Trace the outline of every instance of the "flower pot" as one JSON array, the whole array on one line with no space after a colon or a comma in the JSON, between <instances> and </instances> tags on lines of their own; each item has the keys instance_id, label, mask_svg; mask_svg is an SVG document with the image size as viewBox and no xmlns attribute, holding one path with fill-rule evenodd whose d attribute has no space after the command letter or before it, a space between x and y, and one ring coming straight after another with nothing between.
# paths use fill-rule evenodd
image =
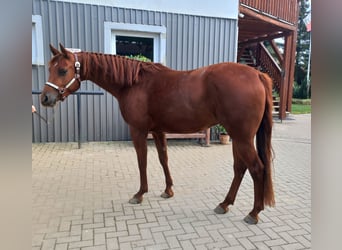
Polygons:
<instances>
[{"instance_id":1,"label":"flower pot","mask_svg":"<svg viewBox=\"0 0 342 250\"><path fill-rule=\"evenodd\" d=\"M225 145L229 144L229 135L225 134L220 134L219 137L220 143Z\"/></svg>"}]
</instances>

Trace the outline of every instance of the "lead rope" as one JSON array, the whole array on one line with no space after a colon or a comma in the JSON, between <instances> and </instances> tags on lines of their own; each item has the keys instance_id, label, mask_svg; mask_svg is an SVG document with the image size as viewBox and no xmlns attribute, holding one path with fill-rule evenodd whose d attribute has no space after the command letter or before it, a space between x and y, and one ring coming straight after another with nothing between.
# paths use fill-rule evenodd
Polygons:
<instances>
[{"instance_id":1,"label":"lead rope","mask_svg":"<svg viewBox=\"0 0 342 250\"><path fill-rule=\"evenodd\" d=\"M45 118L36 110L32 113L34 113L42 120L48 125L52 124L50 123L55 119L57 112L55 111L57 111L59 107L58 103L54 108L53 106L52 113L53 114L52 117L48 120Z\"/></svg>"}]
</instances>

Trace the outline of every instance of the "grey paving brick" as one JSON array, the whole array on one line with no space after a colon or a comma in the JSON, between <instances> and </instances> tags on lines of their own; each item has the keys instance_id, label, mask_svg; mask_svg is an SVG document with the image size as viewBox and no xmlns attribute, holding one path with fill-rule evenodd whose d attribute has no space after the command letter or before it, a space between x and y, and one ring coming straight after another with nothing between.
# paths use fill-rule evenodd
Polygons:
<instances>
[{"instance_id":1,"label":"grey paving brick","mask_svg":"<svg viewBox=\"0 0 342 250\"><path fill-rule=\"evenodd\" d=\"M198 235L195 233L183 233L185 234L181 234L176 236L178 240L179 239L181 241L187 240L194 239L198 238Z\"/></svg>"},{"instance_id":2,"label":"grey paving brick","mask_svg":"<svg viewBox=\"0 0 342 250\"><path fill-rule=\"evenodd\" d=\"M152 227L150 228L151 232L161 232L168 231L172 229L170 225L162 225L164 226L160 226ZM159 226L159 223L158 224Z\"/></svg>"},{"instance_id":3,"label":"grey paving brick","mask_svg":"<svg viewBox=\"0 0 342 250\"><path fill-rule=\"evenodd\" d=\"M139 228L143 229L144 228L150 228L159 227L159 223L157 222L152 222L148 223L141 223L139 224Z\"/></svg>"},{"instance_id":4,"label":"grey paving brick","mask_svg":"<svg viewBox=\"0 0 342 250\"><path fill-rule=\"evenodd\" d=\"M294 250L301 249L305 249L304 246L297 242L296 243L288 244L283 246L283 249L286 250Z\"/></svg>"},{"instance_id":5,"label":"grey paving brick","mask_svg":"<svg viewBox=\"0 0 342 250\"><path fill-rule=\"evenodd\" d=\"M146 222L146 218L138 218L140 219L134 219L128 220L125 222L129 225L130 224L145 224Z\"/></svg>"},{"instance_id":6,"label":"grey paving brick","mask_svg":"<svg viewBox=\"0 0 342 250\"><path fill-rule=\"evenodd\" d=\"M42 241L42 245L41 249L43 250L54 249L54 247L56 243L56 239L46 239L48 240L44 240Z\"/></svg>"},{"instance_id":7,"label":"grey paving brick","mask_svg":"<svg viewBox=\"0 0 342 250\"><path fill-rule=\"evenodd\" d=\"M106 244L105 233L96 233L94 236L94 245L104 245Z\"/></svg>"},{"instance_id":8,"label":"grey paving brick","mask_svg":"<svg viewBox=\"0 0 342 250\"><path fill-rule=\"evenodd\" d=\"M189 240L182 240L184 241L180 241L180 243L182 247L182 249L183 249L195 250L195 248L191 241Z\"/></svg>"},{"instance_id":9,"label":"grey paving brick","mask_svg":"<svg viewBox=\"0 0 342 250\"><path fill-rule=\"evenodd\" d=\"M204 237L208 237L209 235L207 231L204 227L194 227L195 230L199 236L199 237L203 238Z\"/></svg>"},{"instance_id":10,"label":"grey paving brick","mask_svg":"<svg viewBox=\"0 0 342 250\"><path fill-rule=\"evenodd\" d=\"M107 250L114 250L119 249L119 246L117 238L107 238L106 240L106 244Z\"/></svg>"},{"instance_id":11,"label":"grey paving brick","mask_svg":"<svg viewBox=\"0 0 342 250\"><path fill-rule=\"evenodd\" d=\"M95 233L102 233L115 232L117 231L116 227L112 226L108 227L97 228L93 229ZM90 229L89 229L87 230L92 230Z\"/></svg>"},{"instance_id":12,"label":"grey paving brick","mask_svg":"<svg viewBox=\"0 0 342 250\"><path fill-rule=\"evenodd\" d=\"M244 238L254 236L254 232L253 232L249 230L247 231L243 231L232 234L235 236L233 237L240 238Z\"/></svg>"},{"instance_id":13,"label":"grey paving brick","mask_svg":"<svg viewBox=\"0 0 342 250\"><path fill-rule=\"evenodd\" d=\"M102 246L94 246L82 247L81 250L107 250L105 245L100 245Z\"/></svg>"},{"instance_id":14,"label":"grey paving brick","mask_svg":"<svg viewBox=\"0 0 342 250\"><path fill-rule=\"evenodd\" d=\"M106 237L109 238L113 238L117 237L128 236L128 231L119 231L117 232L110 232L106 233Z\"/></svg>"},{"instance_id":15,"label":"grey paving brick","mask_svg":"<svg viewBox=\"0 0 342 250\"><path fill-rule=\"evenodd\" d=\"M168 244L164 243L162 244L156 244L152 246L147 246L146 249L155 250L165 250L169 249L169 248Z\"/></svg>"},{"instance_id":16,"label":"grey paving brick","mask_svg":"<svg viewBox=\"0 0 342 250\"><path fill-rule=\"evenodd\" d=\"M170 237L166 237L167 242L170 248L171 249L180 248L181 246L177 237L175 236L168 236Z\"/></svg>"},{"instance_id":17,"label":"grey paving brick","mask_svg":"<svg viewBox=\"0 0 342 250\"><path fill-rule=\"evenodd\" d=\"M81 240L81 236L69 236L67 237L63 237L57 238L57 243L64 243L69 242L67 243L72 242L77 242Z\"/></svg>"},{"instance_id":18,"label":"grey paving brick","mask_svg":"<svg viewBox=\"0 0 342 250\"><path fill-rule=\"evenodd\" d=\"M207 246L209 249L221 249L226 247L230 247L229 246L228 242L224 241L219 241L221 242L208 243Z\"/></svg>"},{"instance_id":19,"label":"grey paving brick","mask_svg":"<svg viewBox=\"0 0 342 250\"><path fill-rule=\"evenodd\" d=\"M264 233L273 240L273 239L277 239L281 237L280 236L278 233L274 232L272 228L268 228L264 230Z\"/></svg>"},{"instance_id":20,"label":"grey paving brick","mask_svg":"<svg viewBox=\"0 0 342 250\"><path fill-rule=\"evenodd\" d=\"M232 246L230 247L225 247L221 249L223 250L245 250L245 247L241 246Z\"/></svg>"},{"instance_id":21,"label":"grey paving brick","mask_svg":"<svg viewBox=\"0 0 342 250\"><path fill-rule=\"evenodd\" d=\"M297 235L299 236L295 236L295 239L300 243L306 247L310 247L311 246L311 242L308 240L302 235Z\"/></svg>"},{"instance_id":22,"label":"grey paving brick","mask_svg":"<svg viewBox=\"0 0 342 250\"><path fill-rule=\"evenodd\" d=\"M70 232L68 230L67 232L63 231L64 232L47 233L45 236L45 239L53 238L66 237L70 236Z\"/></svg>"},{"instance_id":23,"label":"grey paving brick","mask_svg":"<svg viewBox=\"0 0 342 250\"><path fill-rule=\"evenodd\" d=\"M280 238L280 239L269 240L265 241L265 244L270 247L275 246L283 245L287 243L286 242L285 240Z\"/></svg>"},{"instance_id":24,"label":"grey paving brick","mask_svg":"<svg viewBox=\"0 0 342 250\"><path fill-rule=\"evenodd\" d=\"M144 239L152 239L153 237L150 229L146 228L147 229L142 229L140 230L140 234L143 240Z\"/></svg>"},{"instance_id":25,"label":"grey paving brick","mask_svg":"<svg viewBox=\"0 0 342 250\"><path fill-rule=\"evenodd\" d=\"M81 235L82 231L82 224L78 224L76 225L72 225L70 231L70 236L76 236Z\"/></svg>"},{"instance_id":26,"label":"grey paving brick","mask_svg":"<svg viewBox=\"0 0 342 250\"><path fill-rule=\"evenodd\" d=\"M153 238L157 245L158 244L162 244L166 242L166 239L163 233L161 232L157 232L152 234L153 236Z\"/></svg>"},{"instance_id":27,"label":"grey paving brick","mask_svg":"<svg viewBox=\"0 0 342 250\"><path fill-rule=\"evenodd\" d=\"M32 236L32 246L38 246L40 247L43 240L44 240L45 234L36 234Z\"/></svg>"},{"instance_id":28,"label":"grey paving brick","mask_svg":"<svg viewBox=\"0 0 342 250\"><path fill-rule=\"evenodd\" d=\"M247 238L242 238L238 239L238 240L245 249L254 249L256 248L254 244Z\"/></svg>"},{"instance_id":29,"label":"grey paving brick","mask_svg":"<svg viewBox=\"0 0 342 250\"><path fill-rule=\"evenodd\" d=\"M69 244L68 248L71 249L86 247L94 246L93 245L93 240L87 240L83 241L73 242L69 243Z\"/></svg>"},{"instance_id":30,"label":"grey paving brick","mask_svg":"<svg viewBox=\"0 0 342 250\"><path fill-rule=\"evenodd\" d=\"M59 226L59 231L70 231L71 223L70 221L61 221L60 225Z\"/></svg>"},{"instance_id":31,"label":"grey paving brick","mask_svg":"<svg viewBox=\"0 0 342 250\"><path fill-rule=\"evenodd\" d=\"M94 236L94 232L93 229L86 229L82 230L81 240L82 239L83 240L92 240Z\"/></svg>"},{"instance_id":32,"label":"grey paving brick","mask_svg":"<svg viewBox=\"0 0 342 250\"><path fill-rule=\"evenodd\" d=\"M83 227L83 229L89 229L102 228L104 227L104 223L102 222L98 223L84 224L82 225Z\"/></svg>"},{"instance_id":33,"label":"grey paving brick","mask_svg":"<svg viewBox=\"0 0 342 250\"><path fill-rule=\"evenodd\" d=\"M141 240L141 236L139 235L130 235L128 236L122 236L118 237L118 239L120 243L129 242Z\"/></svg>"},{"instance_id":34,"label":"grey paving brick","mask_svg":"<svg viewBox=\"0 0 342 250\"><path fill-rule=\"evenodd\" d=\"M194 243L192 244L196 246L196 248L201 245L204 245L214 242L213 238L211 237L199 237L191 240L192 243Z\"/></svg>"},{"instance_id":35,"label":"grey paving brick","mask_svg":"<svg viewBox=\"0 0 342 250\"><path fill-rule=\"evenodd\" d=\"M263 242L257 242L255 243L254 243L256 247L256 249L261 250L268 250L271 248Z\"/></svg>"},{"instance_id":36,"label":"grey paving brick","mask_svg":"<svg viewBox=\"0 0 342 250\"><path fill-rule=\"evenodd\" d=\"M298 241L293 237L287 232L280 232L279 235L288 243L295 243Z\"/></svg>"},{"instance_id":37,"label":"grey paving brick","mask_svg":"<svg viewBox=\"0 0 342 250\"><path fill-rule=\"evenodd\" d=\"M55 245L55 249L53 250L68 250L68 243L60 243L62 244L57 244Z\"/></svg>"},{"instance_id":38,"label":"grey paving brick","mask_svg":"<svg viewBox=\"0 0 342 250\"><path fill-rule=\"evenodd\" d=\"M127 226L126 221L116 221L116 227L117 231L125 231L127 230Z\"/></svg>"},{"instance_id":39,"label":"grey paving brick","mask_svg":"<svg viewBox=\"0 0 342 250\"><path fill-rule=\"evenodd\" d=\"M252 242L258 242L263 241L270 240L270 237L268 235L264 234L259 234L261 235L257 235L249 237L247 238Z\"/></svg>"}]
</instances>

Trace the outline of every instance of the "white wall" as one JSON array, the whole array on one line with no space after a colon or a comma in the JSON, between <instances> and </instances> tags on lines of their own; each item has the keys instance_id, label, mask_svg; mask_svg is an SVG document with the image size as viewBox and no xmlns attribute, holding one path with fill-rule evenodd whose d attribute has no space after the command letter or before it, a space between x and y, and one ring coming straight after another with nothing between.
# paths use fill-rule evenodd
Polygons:
<instances>
[{"instance_id":1,"label":"white wall","mask_svg":"<svg viewBox=\"0 0 342 250\"><path fill-rule=\"evenodd\" d=\"M100 5L120 7L124 8L139 9L174 13L187 14L202 16L217 17L223 18L238 19L238 8L239 0L172 0L54 0L56 1L73 2Z\"/></svg>"}]
</instances>

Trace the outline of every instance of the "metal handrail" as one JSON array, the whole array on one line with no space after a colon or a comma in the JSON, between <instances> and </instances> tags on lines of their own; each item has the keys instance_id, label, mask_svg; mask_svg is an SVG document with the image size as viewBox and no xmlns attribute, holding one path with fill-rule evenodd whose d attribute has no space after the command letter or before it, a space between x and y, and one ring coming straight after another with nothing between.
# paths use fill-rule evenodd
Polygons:
<instances>
[{"instance_id":1,"label":"metal handrail","mask_svg":"<svg viewBox=\"0 0 342 250\"><path fill-rule=\"evenodd\" d=\"M80 150L81 146L81 119L80 104L81 106L80 97L82 95L104 95L104 93L100 91L77 91L71 94L77 96L77 115L78 133L78 147ZM41 91L37 90L32 90L32 94L41 94Z\"/></svg>"}]
</instances>

